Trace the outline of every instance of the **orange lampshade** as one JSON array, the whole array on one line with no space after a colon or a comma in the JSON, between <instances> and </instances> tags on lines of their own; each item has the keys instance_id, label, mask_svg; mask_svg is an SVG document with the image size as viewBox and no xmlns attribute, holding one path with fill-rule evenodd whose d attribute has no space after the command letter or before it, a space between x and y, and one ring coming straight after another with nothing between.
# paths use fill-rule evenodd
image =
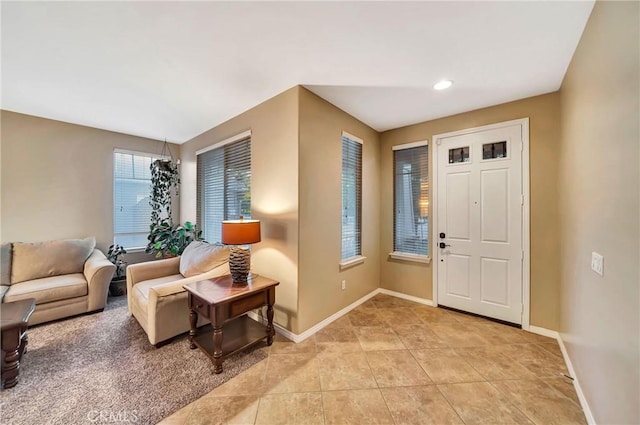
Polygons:
<instances>
[{"instance_id":1,"label":"orange lampshade","mask_svg":"<svg viewBox=\"0 0 640 425\"><path fill-rule=\"evenodd\" d=\"M259 220L227 220L222 222L222 238L221 242L224 244L233 245L241 245L257 243L261 241L260 222Z\"/></svg>"}]
</instances>

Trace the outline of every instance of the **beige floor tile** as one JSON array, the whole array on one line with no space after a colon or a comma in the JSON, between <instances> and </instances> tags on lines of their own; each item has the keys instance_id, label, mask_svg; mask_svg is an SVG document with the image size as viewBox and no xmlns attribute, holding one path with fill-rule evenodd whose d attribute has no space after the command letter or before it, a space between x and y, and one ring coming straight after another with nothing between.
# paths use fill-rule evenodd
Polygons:
<instances>
[{"instance_id":1,"label":"beige floor tile","mask_svg":"<svg viewBox=\"0 0 640 425\"><path fill-rule=\"evenodd\" d=\"M446 344L451 347L466 347L488 345L491 343L481 335L479 335L472 323L471 325L458 322L442 322L429 324L429 328Z\"/></svg>"},{"instance_id":2,"label":"beige floor tile","mask_svg":"<svg viewBox=\"0 0 640 425\"><path fill-rule=\"evenodd\" d=\"M412 309L408 308L398 307L394 307L390 308L379 308L378 311L380 316L389 326L398 325L423 324L422 320L414 313Z\"/></svg>"},{"instance_id":3,"label":"beige floor tile","mask_svg":"<svg viewBox=\"0 0 640 425\"><path fill-rule=\"evenodd\" d=\"M537 424L586 424L585 416L580 408L572 400L556 390L541 380L510 380L493 382L492 385L496 388L532 420Z\"/></svg>"},{"instance_id":4,"label":"beige floor tile","mask_svg":"<svg viewBox=\"0 0 640 425\"><path fill-rule=\"evenodd\" d=\"M322 398L321 392L312 392L310 393L274 394L266 395L261 398L257 413L256 424L273 425L289 424L294 425L324 425L324 420Z\"/></svg>"},{"instance_id":5,"label":"beige floor tile","mask_svg":"<svg viewBox=\"0 0 640 425\"><path fill-rule=\"evenodd\" d=\"M527 342L532 343L557 343L556 339L544 336L527 331L523 331L522 333Z\"/></svg>"},{"instance_id":6,"label":"beige floor tile","mask_svg":"<svg viewBox=\"0 0 640 425\"><path fill-rule=\"evenodd\" d=\"M349 353L324 353L318 354L318 363L321 387L323 391L334 390L372 388L376 388L377 385L370 367L364 352L353 352Z\"/></svg>"},{"instance_id":7,"label":"beige floor tile","mask_svg":"<svg viewBox=\"0 0 640 425\"><path fill-rule=\"evenodd\" d=\"M272 343L270 354L288 354L311 353L316 353L315 336L314 335L299 343L294 342L285 338L285 337L278 335L274 340L273 345Z\"/></svg>"},{"instance_id":8,"label":"beige floor tile","mask_svg":"<svg viewBox=\"0 0 640 425\"><path fill-rule=\"evenodd\" d=\"M437 386L458 414L467 425L480 424L533 424L525 415L506 399L501 393L488 382L478 382L476 383L444 384Z\"/></svg>"},{"instance_id":9,"label":"beige floor tile","mask_svg":"<svg viewBox=\"0 0 640 425\"><path fill-rule=\"evenodd\" d=\"M461 357L457 355L453 349L428 349L424 350L411 350L412 355L434 383L450 383L469 382L484 381L485 379L467 362Z\"/></svg>"},{"instance_id":10,"label":"beige floor tile","mask_svg":"<svg viewBox=\"0 0 640 425\"><path fill-rule=\"evenodd\" d=\"M516 360L543 360L550 357L551 354L542 348L534 344L525 343L523 344L510 344L495 346L501 350L501 353Z\"/></svg>"},{"instance_id":11,"label":"beige floor tile","mask_svg":"<svg viewBox=\"0 0 640 425\"><path fill-rule=\"evenodd\" d=\"M370 299L369 300L361 304L358 308L363 309L371 308L376 309L377 307L374 302Z\"/></svg>"},{"instance_id":12,"label":"beige floor tile","mask_svg":"<svg viewBox=\"0 0 640 425\"><path fill-rule=\"evenodd\" d=\"M423 370L408 350L400 350L398 351L372 351L366 352L366 356L376 381L379 387L410 386L431 384L431 381Z\"/></svg>"},{"instance_id":13,"label":"beige floor tile","mask_svg":"<svg viewBox=\"0 0 640 425\"><path fill-rule=\"evenodd\" d=\"M562 352L558 343L556 342L552 342L550 343L546 343L536 344L536 345L557 356L564 359Z\"/></svg>"},{"instance_id":14,"label":"beige floor tile","mask_svg":"<svg viewBox=\"0 0 640 425\"><path fill-rule=\"evenodd\" d=\"M394 420L396 425L428 425L432 424L436 425L459 424L463 423L455 411L442 395L436 386L425 386L401 387L385 388L381 389L384 398Z\"/></svg>"},{"instance_id":15,"label":"beige floor tile","mask_svg":"<svg viewBox=\"0 0 640 425\"><path fill-rule=\"evenodd\" d=\"M259 399L256 394L251 396L206 397L196 402L185 424L186 425L236 424L252 424L255 422Z\"/></svg>"},{"instance_id":16,"label":"beige floor tile","mask_svg":"<svg viewBox=\"0 0 640 425\"><path fill-rule=\"evenodd\" d=\"M316 348L318 352L347 352L362 351L360 344L353 327L349 326L344 328L335 328L331 329L325 328L315 334L316 340Z\"/></svg>"},{"instance_id":17,"label":"beige floor tile","mask_svg":"<svg viewBox=\"0 0 640 425\"><path fill-rule=\"evenodd\" d=\"M518 379L530 379L535 378L535 374L505 355L497 353L494 347L470 347L454 349L456 353L465 360L479 373L487 380Z\"/></svg>"},{"instance_id":18,"label":"beige floor tile","mask_svg":"<svg viewBox=\"0 0 640 425\"><path fill-rule=\"evenodd\" d=\"M267 370L267 393L284 393L301 392L320 391L320 382L318 366L318 360L315 353L302 353L300 354L271 354L269 358L269 362Z\"/></svg>"},{"instance_id":19,"label":"beige floor tile","mask_svg":"<svg viewBox=\"0 0 640 425\"><path fill-rule=\"evenodd\" d=\"M400 298L384 294L379 294L374 297L371 300L374 305L379 308L406 307L410 308L418 305L417 303Z\"/></svg>"},{"instance_id":20,"label":"beige floor tile","mask_svg":"<svg viewBox=\"0 0 640 425\"><path fill-rule=\"evenodd\" d=\"M390 327L360 327L355 329L357 337L363 350L368 351L393 350L405 349L406 348L395 332Z\"/></svg>"},{"instance_id":21,"label":"beige floor tile","mask_svg":"<svg viewBox=\"0 0 640 425\"><path fill-rule=\"evenodd\" d=\"M324 329L347 328L352 326L350 321L346 314L331 323L324 328L322 329ZM362 307L362 304L361 306L358 307Z\"/></svg>"},{"instance_id":22,"label":"beige floor tile","mask_svg":"<svg viewBox=\"0 0 640 425\"><path fill-rule=\"evenodd\" d=\"M189 415L193 409L197 401L192 403L191 403L159 422L159 425L184 425Z\"/></svg>"},{"instance_id":23,"label":"beige floor tile","mask_svg":"<svg viewBox=\"0 0 640 425\"><path fill-rule=\"evenodd\" d=\"M211 396L215 397L222 396L252 395L256 394L260 395L266 392L267 388L266 374L267 366L269 359L267 358L252 366L248 369L213 390L204 397Z\"/></svg>"},{"instance_id":24,"label":"beige floor tile","mask_svg":"<svg viewBox=\"0 0 640 425\"><path fill-rule=\"evenodd\" d=\"M420 325L393 325L392 328L399 337L403 344L408 349L444 348L448 347L425 323Z\"/></svg>"},{"instance_id":25,"label":"beige floor tile","mask_svg":"<svg viewBox=\"0 0 640 425\"><path fill-rule=\"evenodd\" d=\"M277 334L267 358L165 419L161 424L176 425L207 423L279 423L372 424L377 423L418 424L477 423L491 424L498 423L584 423L584 416L572 382L560 374L568 372L556 340L483 319L380 294L334 322L300 344L296 344Z\"/></svg>"},{"instance_id":26,"label":"beige floor tile","mask_svg":"<svg viewBox=\"0 0 640 425\"><path fill-rule=\"evenodd\" d=\"M573 381L568 378L564 377L559 377L557 378L542 378L542 382L543 381L558 391L566 397L573 401L577 406L581 406L580 402L578 397L574 386Z\"/></svg>"},{"instance_id":27,"label":"beige floor tile","mask_svg":"<svg viewBox=\"0 0 640 425\"><path fill-rule=\"evenodd\" d=\"M322 393L326 425L352 425L394 424L393 420L386 406L385 402L379 389L372 389L368 390L330 391Z\"/></svg>"},{"instance_id":28,"label":"beige floor tile","mask_svg":"<svg viewBox=\"0 0 640 425\"><path fill-rule=\"evenodd\" d=\"M383 319L378 313L378 309L366 308L361 308L359 307L347 314L348 319L349 319L352 326L360 327L361 326L386 326L386 323Z\"/></svg>"},{"instance_id":29,"label":"beige floor tile","mask_svg":"<svg viewBox=\"0 0 640 425\"><path fill-rule=\"evenodd\" d=\"M519 363L539 378L552 378L562 376L568 374L568 371L563 361L531 360L522 360L517 362Z\"/></svg>"},{"instance_id":30,"label":"beige floor tile","mask_svg":"<svg viewBox=\"0 0 640 425\"><path fill-rule=\"evenodd\" d=\"M461 323L472 324L483 324L491 321L482 317L476 316L475 315L451 310L447 310L457 321Z\"/></svg>"},{"instance_id":31,"label":"beige floor tile","mask_svg":"<svg viewBox=\"0 0 640 425\"><path fill-rule=\"evenodd\" d=\"M535 344L513 344L504 346L505 354L523 366L533 373L539 378L550 377L557 377L568 373L564 359Z\"/></svg>"},{"instance_id":32,"label":"beige floor tile","mask_svg":"<svg viewBox=\"0 0 640 425\"><path fill-rule=\"evenodd\" d=\"M473 328L476 333L480 335L492 344L505 344L526 343L528 342L524 335L524 331L520 329L488 321L485 323L481 323L467 324Z\"/></svg>"},{"instance_id":33,"label":"beige floor tile","mask_svg":"<svg viewBox=\"0 0 640 425\"><path fill-rule=\"evenodd\" d=\"M427 306L421 305L412 307L412 309L417 316L425 323L454 322L458 322L456 318L446 310L441 308Z\"/></svg>"}]
</instances>

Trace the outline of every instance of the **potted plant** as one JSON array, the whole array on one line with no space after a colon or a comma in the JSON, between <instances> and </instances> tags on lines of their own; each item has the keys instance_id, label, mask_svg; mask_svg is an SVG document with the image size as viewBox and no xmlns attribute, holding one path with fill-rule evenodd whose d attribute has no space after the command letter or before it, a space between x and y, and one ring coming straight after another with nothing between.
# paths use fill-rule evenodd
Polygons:
<instances>
[{"instance_id":1,"label":"potted plant","mask_svg":"<svg viewBox=\"0 0 640 425\"><path fill-rule=\"evenodd\" d=\"M109 287L109 291L112 296L118 296L126 294L126 270L127 262L123 260L122 256L127 253L123 246L116 244L112 244L109 248L107 254L107 259L113 263L116 267L115 273Z\"/></svg>"},{"instance_id":2,"label":"potted plant","mask_svg":"<svg viewBox=\"0 0 640 425\"><path fill-rule=\"evenodd\" d=\"M202 240L202 230L198 229L197 225L187 221L182 225L175 225L167 220L163 220L158 224L152 223L150 227L150 233L148 237L148 245L144 252L155 254L156 258L166 258L181 255L185 248L194 240Z\"/></svg>"}]
</instances>

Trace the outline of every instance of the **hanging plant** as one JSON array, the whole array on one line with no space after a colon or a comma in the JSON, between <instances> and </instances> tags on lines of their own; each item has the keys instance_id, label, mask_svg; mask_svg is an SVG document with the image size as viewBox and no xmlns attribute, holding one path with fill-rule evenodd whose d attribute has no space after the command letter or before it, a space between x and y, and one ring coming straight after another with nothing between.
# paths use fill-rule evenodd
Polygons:
<instances>
[{"instance_id":1,"label":"hanging plant","mask_svg":"<svg viewBox=\"0 0 640 425\"><path fill-rule=\"evenodd\" d=\"M158 258L169 253L175 255L175 251L180 250L175 248L175 244L168 244L160 241L165 241L172 233L180 227L173 224L172 217L172 197L173 193L179 196L179 188L180 182L178 164L174 162L168 144L165 139L161 155L163 159L156 160L150 164L151 178L151 192L150 197L151 215L150 232L148 236L148 242L145 252L150 253L155 253ZM167 153L171 159L167 159L165 153Z\"/></svg>"},{"instance_id":2,"label":"hanging plant","mask_svg":"<svg viewBox=\"0 0 640 425\"><path fill-rule=\"evenodd\" d=\"M177 196L179 194L179 189L180 181L178 169L178 165L169 160L156 160L150 165L151 173L151 194L150 205L152 210L151 219L151 224L159 225L162 220L167 220L172 223L171 199L173 187Z\"/></svg>"}]
</instances>

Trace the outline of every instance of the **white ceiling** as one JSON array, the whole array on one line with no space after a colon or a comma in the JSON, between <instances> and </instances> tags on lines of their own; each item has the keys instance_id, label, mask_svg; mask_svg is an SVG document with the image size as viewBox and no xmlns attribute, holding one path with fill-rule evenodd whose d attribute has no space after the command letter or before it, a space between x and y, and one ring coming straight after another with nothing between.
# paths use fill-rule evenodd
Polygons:
<instances>
[{"instance_id":1,"label":"white ceiling","mask_svg":"<svg viewBox=\"0 0 640 425\"><path fill-rule=\"evenodd\" d=\"M579 2L542 1L534 2L225 2L67 2L62 3L2 2L2 76L1 105L3 109L131 134L182 143L299 83L379 131L558 90L593 5L593 1ZM431 86L443 77L456 81L452 89L435 92Z\"/></svg>"}]
</instances>

